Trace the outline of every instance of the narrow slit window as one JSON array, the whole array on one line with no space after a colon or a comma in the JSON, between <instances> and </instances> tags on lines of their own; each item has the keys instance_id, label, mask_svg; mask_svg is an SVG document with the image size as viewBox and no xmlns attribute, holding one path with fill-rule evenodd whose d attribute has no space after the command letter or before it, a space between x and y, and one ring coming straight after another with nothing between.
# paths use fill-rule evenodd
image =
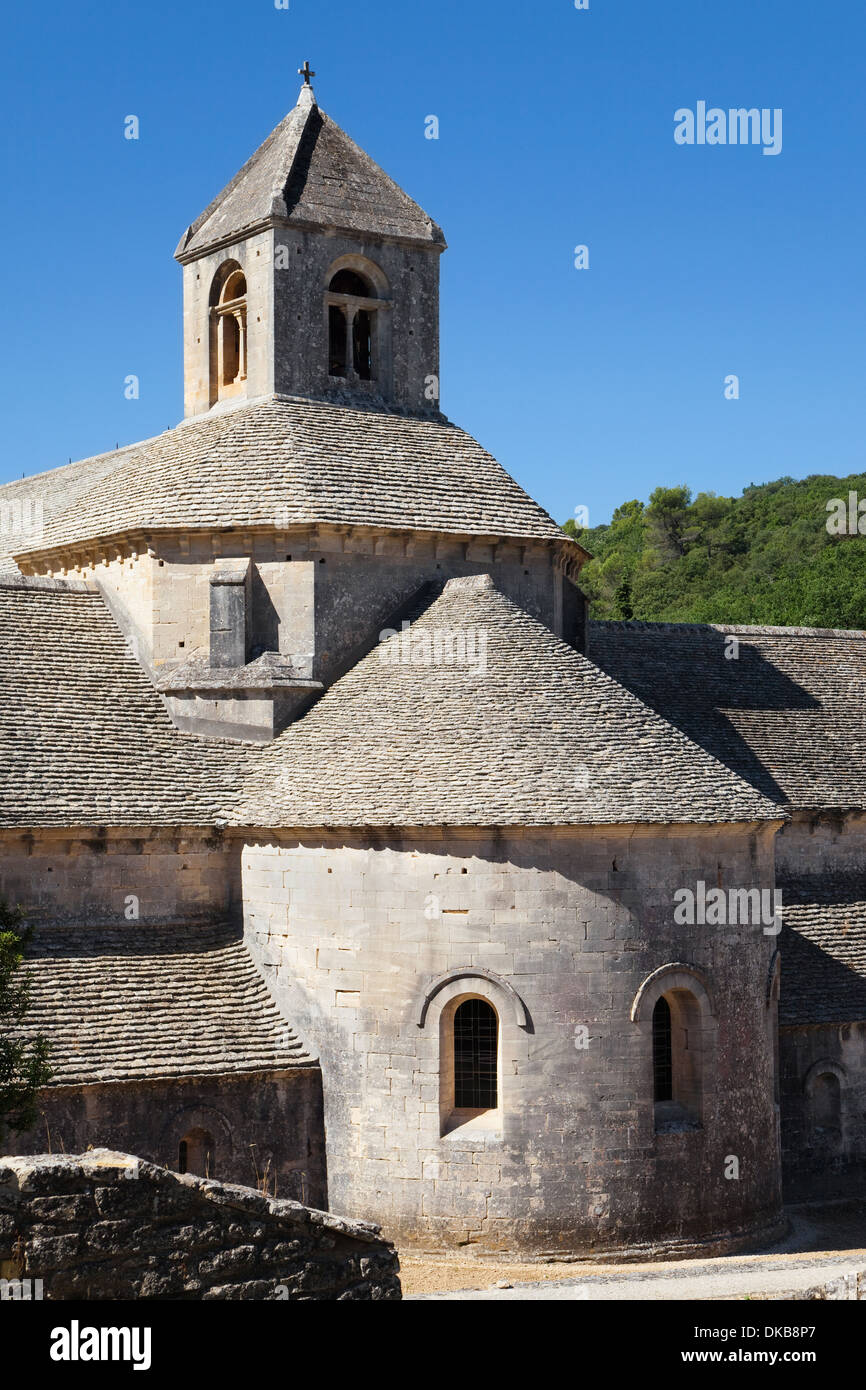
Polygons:
<instances>
[{"instance_id":1,"label":"narrow slit window","mask_svg":"<svg viewBox=\"0 0 866 1390\"><path fill-rule=\"evenodd\" d=\"M813 1085L812 1098L813 1127L821 1134L839 1134L841 1130L841 1089L839 1079L835 1074L827 1072L817 1077Z\"/></svg>"}]
</instances>

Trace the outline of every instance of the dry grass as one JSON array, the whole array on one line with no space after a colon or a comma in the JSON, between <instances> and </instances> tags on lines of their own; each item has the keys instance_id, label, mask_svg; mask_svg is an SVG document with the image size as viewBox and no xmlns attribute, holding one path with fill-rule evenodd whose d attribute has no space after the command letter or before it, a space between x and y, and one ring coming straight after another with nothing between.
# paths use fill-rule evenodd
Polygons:
<instances>
[{"instance_id":1,"label":"dry grass","mask_svg":"<svg viewBox=\"0 0 866 1390\"><path fill-rule=\"evenodd\" d=\"M560 1263L514 1263L483 1261L469 1257L465 1259L434 1260L427 1257L400 1253L401 1281L404 1295L458 1291L462 1289L486 1289L502 1280L513 1283L562 1280L595 1272L584 1267Z\"/></svg>"}]
</instances>

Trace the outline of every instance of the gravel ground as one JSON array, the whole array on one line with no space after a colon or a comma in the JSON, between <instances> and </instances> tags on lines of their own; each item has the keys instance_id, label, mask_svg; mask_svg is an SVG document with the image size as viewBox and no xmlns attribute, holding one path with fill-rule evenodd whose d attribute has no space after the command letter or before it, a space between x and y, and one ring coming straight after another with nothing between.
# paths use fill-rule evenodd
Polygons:
<instances>
[{"instance_id":1,"label":"gravel ground","mask_svg":"<svg viewBox=\"0 0 866 1390\"><path fill-rule=\"evenodd\" d=\"M790 1209L791 1229L787 1237L770 1248L748 1255L639 1264L489 1262L469 1257L445 1261L408 1254L400 1255L404 1299L575 1300L658 1300L742 1298L764 1294L777 1297L834 1278L852 1268L866 1266L866 1208L846 1203ZM521 1287L495 1288L498 1282Z\"/></svg>"}]
</instances>

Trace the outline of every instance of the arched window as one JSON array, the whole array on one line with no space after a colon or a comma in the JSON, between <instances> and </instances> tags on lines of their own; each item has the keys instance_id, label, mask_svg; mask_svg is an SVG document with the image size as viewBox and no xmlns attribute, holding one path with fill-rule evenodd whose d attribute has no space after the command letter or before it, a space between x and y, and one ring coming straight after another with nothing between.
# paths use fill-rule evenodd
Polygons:
<instances>
[{"instance_id":1,"label":"arched window","mask_svg":"<svg viewBox=\"0 0 866 1390\"><path fill-rule=\"evenodd\" d=\"M454 1012L454 1103L456 1109L489 1110L496 1109L498 1102L498 1020L494 1008L482 998L465 999Z\"/></svg>"},{"instance_id":2,"label":"arched window","mask_svg":"<svg viewBox=\"0 0 866 1390\"><path fill-rule=\"evenodd\" d=\"M201 1128L194 1128L180 1141L178 1148L178 1172L183 1173L190 1173L205 1177L214 1177L214 1165L213 1161L214 1143L211 1134Z\"/></svg>"},{"instance_id":3,"label":"arched window","mask_svg":"<svg viewBox=\"0 0 866 1390\"><path fill-rule=\"evenodd\" d=\"M378 297L372 284L353 268L341 268L333 275L328 286L329 376L356 380L373 380L376 374L378 311Z\"/></svg>"},{"instance_id":4,"label":"arched window","mask_svg":"<svg viewBox=\"0 0 866 1390\"><path fill-rule=\"evenodd\" d=\"M653 971L640 985L631 1007L631 1019L641 1030L644 1048L647 1105L652 1101L655 1132L697 1129L703 1125L704 1095L714 1095L716 1068L717 1015L707 982L699 970L686 962L672 962Z\"/></svg>"},{"instance_id":5,"label":"arched window","mask_svg":"<svg viewBox=\"0 0 866 1390\"><path fill-rule=\"evenodd\" d=\"M223 316L221 321L222 343L220 386L230 386L237 380L240 369L241 353L241 337L240 328L236 317L232 314Z\"/></svg>"},{"instance_id":6,"label":"arched window","mask_svg":"<svg viewBox=\"0 0 866 1390\"><path fill-rule=\"evenodd\" d=\"M658 998L652 1012L652 1063L656 1130L699 1127L702 1115L704 1042L700 1003L694 994L687 988L672 988Z\"/></svg>"},{"instance_id":7,"label":"arched window","mask_svg":"<svg viewBox=\"0 0 866 1390\"><path fill-rule=\"evenodd\" d=\"M210 298L210 344L211 402L242 394L245 387L247 372L247 289L245 275L237 263L229 260L218 270L212 283Z\"/></svg>"},{"instance_id":8,"label":"arched window","mask_svg":"<svg viewBox=\"0 0 866 1390\"><path fill-rule=\"evenodd\" d=\"M502 1138L507 1126L510 1106L528 1062L532 1024L528 1010L511 983L479 965L454 968L425 984L415 1006L415 1022L422 1031L435 1019L440 1135L444 1137L453 1133L469 1141L477 1132L483 1144L493 1136ZM430 1063L435 1055L428 1053Z\"/></svg>"}]
</instances>

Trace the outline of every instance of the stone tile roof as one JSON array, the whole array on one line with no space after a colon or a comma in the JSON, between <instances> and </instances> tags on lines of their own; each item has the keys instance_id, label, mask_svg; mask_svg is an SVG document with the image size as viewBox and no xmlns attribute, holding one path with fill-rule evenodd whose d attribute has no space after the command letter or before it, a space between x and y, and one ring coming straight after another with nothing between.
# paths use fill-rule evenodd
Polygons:
<instances>
[{"instance_id":1,"label":"stone tile roof","mask_svg":"<svg viewBox=\"0 0 866 1390\"><path fill-rule=\"evenodd\" d=\"M849 892L817 880L813 882L782 884L784 928L780 938L782 965L779 1018L781 1024L789 1026L866 1020L866 897L862 884L852 884Z\"/></svg>"},{"instance_id":2,"label":"stone tile roof","mask_svg":"<svg viewBox=\"0 0 866 1390\"><path fill-rule=\"evenodd\" d=\"M435 630L486 635L486 670L466 664L387 664L380 645L331 688L312 710L251 761L249 780L230 817L233 823L275 826L433 825L525 825L714 822L772 819L781 815L777 808L493 587L489 576L448 581L443 592L409 629L409 639L422 654L425 639L432 646Z\"/></svg>"},{"instance_id":3,"label":"stone tile roof","mask_svg":"<svg viewBox=\"0 0 866 1390\"><path fill-rule=\"evenodd\" d=\"M866 760L860 755L866 741L866 632L787 628L598 622L590 624L589 651L594 661L709 752L770 797L796 809L866 807ZM739 640L739 659L725 659L726 636L730 634Z\"/></svg>"},{"instance_id":4,"label":"stone tile roof","mask_svg":"<svg viewBox=\"0 0 866 1390\"><path fill-rule=\"evenodd\" d=\"M273 396L187 420L175 429L116 455L116 466L64 509L48 508L43 536L24 542L22 554L135 531L329 523L521 538L566 538L555 522L470 435L450 423L302 399Z\"/></svg>"},{"instance_id":5,"label":"stone tile roof","mask_svg":"<svg viewBox=\"0 0 866 1390\"><path fill-rule=\"evenodd\" d=\"M44 1032L51 1045L52 1085L219 1074L314 1065L314 1060L287 1024L269 994L238 934L226 926L147 926L131 924L111 927L37 927L24 962L32 990L23 1035Z\"/></svg>"},{"instance_id":6,"label":"stone tile roof","mask_svg":"<svg viewBox=\"0 0 866 1390\"><path fill-rule=\"evenodd\" d=\"M37 826L212 825L221 799L234 781L244 750L234 745L181 734L172 724L160 698L124 640L101 596L82 585L19 580L0 582L0 764L3 770L0 826Z\"/></svg>"},{"instance_id":7,"label":"stone tile roof","mask_svg":"<svg viewBox=\"0 0 866 1390\"><path fill-rule=\"evenodd\" d=\"M295 106L183 236L175 254L182 261L211 247L237 238L270 221L329 228L445 245L441 229L347 134L319 109L307 88Z\"/></svg>"},{"instance_id":8,"label":"stone tile roof","mask_svg":"<svg viewBox=\"0 0 866 1390\"><path fill-rule=\"evenodd\" d=\"M125 448L64 465L0 485L0 515L4 519L0 531L0 577L19 575L19 569L13 557L19 550L37 548L42 542L46 522L74 507L80 497L105 476L121 466L129 451ZM138 449L145 448L148 442L131 447Z\"/></svg>"}]
</instances>

